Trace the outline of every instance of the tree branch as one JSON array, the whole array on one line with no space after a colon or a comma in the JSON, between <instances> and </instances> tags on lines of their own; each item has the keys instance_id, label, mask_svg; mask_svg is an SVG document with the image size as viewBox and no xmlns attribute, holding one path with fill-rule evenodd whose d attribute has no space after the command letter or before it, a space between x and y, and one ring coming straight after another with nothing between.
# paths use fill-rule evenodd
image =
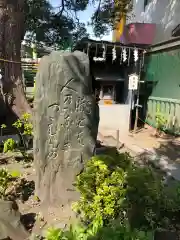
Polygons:
<instances>
[{"instance_id":1,"label":"tree branch","mask_svg":"<svg viewBox=\"0 0 180 240\"><path fill-rule=\"evenodd\" d=\"M61 6L62 8L60 12L60 17L61 17L65 8L64 0L62 0L62 5Z\"/></svg>"},{"instance_id":2,"label":"tree branch","mask_svg":"<svg viewBox=\"0 0 180 240\"><path fill-rule=\"evenodd\" d=\"M97 10L96 20L97 20L100 10L101 4L101 0L99 0L99 2Z\"/></svg>"}]
</instances>

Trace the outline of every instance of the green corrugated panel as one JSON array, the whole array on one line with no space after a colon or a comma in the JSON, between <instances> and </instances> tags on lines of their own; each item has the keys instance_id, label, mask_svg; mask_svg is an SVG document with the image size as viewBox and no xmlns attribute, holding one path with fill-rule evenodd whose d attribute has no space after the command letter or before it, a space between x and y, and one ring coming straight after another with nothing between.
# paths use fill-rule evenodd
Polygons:
<instances>
[{"instance_id":1,"label":"green corrugated panel","mask_svg":"<svg viewBox=\"0 0 180 240\"><path fill-rule=\"evenodd\" d=\"M152 53L147 56L145 60L145 81L152 81L155 83L150 96L149 96L147 117L147 121L155 126L156 106L159 105L162 113L163 113L169 123L169 127L172 132L180 132L180 116L179 118L180 112L178 111L180 108L180 104L178 100L180 100L180 49L173 49L169 50L164 50L161 52Z\"/></svg>"},{"instance_id":2,"label":"green corrugated panel","mask_svg":"<svg viewBox=\"0 0 180 240\"><path fill-rule=\"evenodd\" d=\"M166 50L162 52L153 53L148 56L147 55L146 64L146 71L145 80L150 81L157 82L156 86L155 86L151 95L152 96L157 97L168 98L179 99L180 97L180 49L175 49L170 51Z\"/></svg>"}]
</instances>

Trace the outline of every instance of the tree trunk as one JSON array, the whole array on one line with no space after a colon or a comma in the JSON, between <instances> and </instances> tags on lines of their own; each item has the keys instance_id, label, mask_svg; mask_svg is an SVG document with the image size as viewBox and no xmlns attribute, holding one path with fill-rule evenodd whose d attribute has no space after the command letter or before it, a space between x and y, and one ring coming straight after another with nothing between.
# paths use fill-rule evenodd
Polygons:
<instances>
[{"instance_id":1,"label":"tree trunk","mask_svg":"<svg viewBox=\"0 0 180 240\"><path fill-rule=\"evenodd\" d=\"M4 0L0 0L0 57L9 61L0 61L0 65L2 70L1 90L1 94L3 95L4 102L10 107L15 114L19 117L26 112L31 113L31 109L26 99L23 86L22 79L21 56L21 41L23 37L24 29L24 0L8 1Z\"/></svg>"}]
</instances>

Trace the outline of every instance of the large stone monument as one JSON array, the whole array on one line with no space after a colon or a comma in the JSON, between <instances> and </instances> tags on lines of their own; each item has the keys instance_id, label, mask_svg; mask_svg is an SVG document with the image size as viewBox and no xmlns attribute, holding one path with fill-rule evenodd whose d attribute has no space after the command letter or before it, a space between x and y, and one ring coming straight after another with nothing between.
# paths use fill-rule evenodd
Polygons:
<instances>
[{"instance_id":1,"label":"large stone monument","mask_svg":"<svg viewBox=\"0 0 180 240\"><path fill-rule=\"evenodd\" d=\"M83 170L84 164L94 154L97 132L97 108L94 96L92 92L92 81L89 69L89 60L86 54L77 51L73 53L63 52L53 52L48 56L42 58L36 78L36 84L34 108L34 158L37 177L36 188L36 193L42 202L49 204L54 204L63 205L68 204L77 199L78 195L74 188L74 182L77 175Z\"/></svg>"}]
</instances>

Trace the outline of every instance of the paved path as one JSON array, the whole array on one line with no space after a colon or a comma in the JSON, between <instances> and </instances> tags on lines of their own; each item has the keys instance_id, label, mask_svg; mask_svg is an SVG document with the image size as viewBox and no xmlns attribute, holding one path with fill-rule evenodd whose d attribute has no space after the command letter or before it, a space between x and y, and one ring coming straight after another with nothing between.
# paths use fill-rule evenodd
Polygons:
<instances>
[{"instance_id":1,"label":"paved path","mask_svg":"<svg viewBox=\"0 0 180 240\"><path fill-rule=\"evenodd\" d=\"M156 153L154 149L150 149L150 148L146 149L139 146L136 143L128 134L129 133L122 133L122 131L119 135L119 146L123 146L121 145L124 144L124 148L125 150L130 152L132 156L136 157L137 159L144 158L152 164L160 169L168 175L166 176L172 177L177 180L180 181L180 164L172 161L170 158L165 155L161 155ZM99 129L99 133L98 137L104 144L112 146L117 146L116 133L117 132L109 129Z\"/></svg>"}]
</instances>

